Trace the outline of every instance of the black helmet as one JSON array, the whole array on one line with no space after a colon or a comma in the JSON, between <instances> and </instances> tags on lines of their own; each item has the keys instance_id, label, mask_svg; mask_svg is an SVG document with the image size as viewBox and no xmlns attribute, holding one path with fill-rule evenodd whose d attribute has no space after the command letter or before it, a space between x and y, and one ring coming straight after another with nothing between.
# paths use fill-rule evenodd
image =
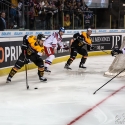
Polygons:
<instances>
[{"instance_id":1,"label":"black helmet","mask_svg":"<svg viewBox=\"0 0 125 125\"><path fill-rule=\"evenodd\" d=\"M37 40L45 40L45 35L43 34L38 34L37 36Z\"/></svg>"}]
</instances>

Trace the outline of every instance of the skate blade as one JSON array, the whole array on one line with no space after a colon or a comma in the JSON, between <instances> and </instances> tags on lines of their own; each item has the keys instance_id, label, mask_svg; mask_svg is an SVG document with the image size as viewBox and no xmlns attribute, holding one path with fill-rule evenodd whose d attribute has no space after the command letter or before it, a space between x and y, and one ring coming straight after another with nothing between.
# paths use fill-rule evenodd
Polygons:
<instances>
[{"instance_id":1,"label":"skate blade","mask_svg":"<svg viewBox=\"0 0 125 125\"><path fill-rule=\"evenodd\" d=\"M39 81L41 82L45 82L46 84L47 80L46 81L42 80Z\"/></svg>"},{"instance_id":2,"label":"skate blade","mask_svg":"<svg viewBox=\"0 0 125 125\"><path fill-rule=\"evenodd\" d=\"M6 83L10 83L12 81L6 81Z\"/></svg>"},{"instance_id":3,"label":"skate blade","mask_svg":"<svg viewBox=\"0 0 125 125\"><path fill-rule=\"evenodd\" d=\"M79 68L78 71L86 71L88 69L86 68Z\"/></svg>"},{"instance_id":4,"label":"skate blade","mask_svg":"<svg viewBox=\"0 0 125 125\"><path fill-rule=\"evenodd\" d=\"M73 69L68 69L66 70L71 71Z\"/></svg>"},{"instance_id":5,"label":"skate blade","mask_svg":"<svg viewBox=\"0 0 125 125\"><path fill-rule=\"evenodd\" d=\"M69 69L64 67L64 69L68 70L72 70L70 67Z\"/></svg>"},{"instance_id":6,"label":"skate blade","mask_svg":"<svg viewBox=\"0 0 125 125\"><path fill-rule=\"evenodd\" d=\"M50 75L52 73L50 72L44 72L45 74Z\"/></svg>"}]
</instances>

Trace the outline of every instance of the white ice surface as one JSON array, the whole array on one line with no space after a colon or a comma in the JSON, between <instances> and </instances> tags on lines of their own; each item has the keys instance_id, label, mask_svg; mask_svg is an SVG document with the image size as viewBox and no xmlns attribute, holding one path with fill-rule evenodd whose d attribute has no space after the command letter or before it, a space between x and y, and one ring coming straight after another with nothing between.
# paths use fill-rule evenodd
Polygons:
<instances>
[{"instance_id":1,"label":"white ice surface","mask_svg":"<svg viewBox=\"0 0 125 125\"><path fill-rule=\"evenodd\" d=\"M95 57L89 57L86 63L87 69L85 70L79 70L78 67L80 59L75 59L71 66L72 71L68 71L63 68L65 63L65 62L53 65L50 68L52 72L49 76L46 72L44 76L48 79L47 83L41 83L38 78L37 73L37 69L32 70L28 71L28 83L30 87L30 90L26 90L25 77L25 72L17 73L13 78L11 83L7 84L5 82L7 76L0 77L0 125L66 125L83 113L87 110L91 108L115 91L121 87L125 85L125 78L116 78L109 83L100 90L93 96L93 92L109 80L112 77L104 77L103 75L105 71L107 71L112 62L114 58L110 56L97 56ZM125 125L125 89L123 89L91 111L84 116L73 124L72 125ZM38 86L38 89L33 89Z\"/></svg>"}]
</instances>

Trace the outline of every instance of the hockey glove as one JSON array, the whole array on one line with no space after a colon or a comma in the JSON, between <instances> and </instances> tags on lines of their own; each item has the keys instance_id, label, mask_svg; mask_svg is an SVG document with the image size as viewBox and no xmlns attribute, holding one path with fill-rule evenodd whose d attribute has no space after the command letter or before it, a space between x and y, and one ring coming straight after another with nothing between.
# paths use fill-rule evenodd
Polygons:
<instances>
[{"instance_id":1,"label":"hockey glove","mask_svg":"<svg viewBox=\"0 0 125 125\"><path fill-rule=\"evenodd\" d=\"M59 45L57 48L58 52L61 48Z\"/></svg>"},{"instance_id":2,"label":"hockey glove","mask_svg":"<svg viewBox=\"0 0 125 125\"><path fill-rule=\"evenodd\" d=\"M42 56L42 53L40 52L37 53L38 56Z\"/></svg>"},{"instance_id":3,"label":"hockey glove","mask_svg":"<svg viewBox=\"0 0 125 125\"><path fill-rule=\"evenodd\" d=\"M66 45L65 44L63 49L68 50L70 48Z\"/></svg>"},{"instance_id":4,"label":"hockey glove","mask_svg":"<svg viewBox=\"0 0 125 125\"><path fill-rule=\"evenodd\" d=\"M22 44L21 49L23 50L21 51L27 50L28 46L26 44Z\"/></svg>"},{"instance_id":5,"label":"hockey glove","mask_svg":"<svg viewBox=\"0 0 125 125\"><path fill-rule=\"evenodd\" d=\"M37 58L40 62L41 59L42 62L42 55L44 55L40 52L38 52L37 54Z\"/></svg>"},{"instance_id":6,"label":"hockey glove","mask_svg":"<svg viewBox=\"0 0 125 125\"><path fill-rule=\"evenodd\" d=\"M28 64L30 61L31 60L27 58L26 50L23 51L24 55L24 60L25 64Z\"/></svg>"},{"instance_id":7,"label":"hockey glove","mask_svg":"<svg viewBox=\"0 0 125 125\"><path fill-rule=\"evenodd\" d=\"M64 45L64 47L62 49L67 50L70 48L66 45ZM61 48L59 45L57 48L57 50L60 50Z\"/></svg>"},{"instance_id":8,"label":"hockey glove","mask_svg":"<svg viewBox=\"0 0 125 125\"><path fill-rule=\"evenodd\" d=\"M91 46L90 49L93 50L97 50L97 47L95 46Z\"/></svg>"},{"instance_id":9,"label":"hockey glove","mask_svg":"<svg viewBox=\"0 0 125 125\"><path fill-rule=\"evenodd\" d=\"M30 61L30 59L25 58L25 64L28 64Z\"/></svg>"},{"instance_id":10,"label":"hockey glove","mask_svg":"<svg viewBox=\"0 0 125 125\"><path fill-rule=\"evenodd\" d=\"M28 43L27 36L26 34L23 38L23 43L21 47L22 51L27 50L28 46Z\"/></svg>"}]
</instances>

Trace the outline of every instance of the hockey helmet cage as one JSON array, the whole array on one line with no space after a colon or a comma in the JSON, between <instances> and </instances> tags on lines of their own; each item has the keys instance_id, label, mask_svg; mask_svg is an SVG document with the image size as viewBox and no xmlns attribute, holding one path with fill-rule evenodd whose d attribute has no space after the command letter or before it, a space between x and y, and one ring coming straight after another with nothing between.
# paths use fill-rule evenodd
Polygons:
<instances>
[{"instance_id":1,"label":"hockey helmet cage","mask_svg":"<svg viewBox=\"0 0 125 125\"><path fill-rule=\"evenodd\" d=\"M38 40L43 40L44 41L46 39L44 34L38 34L37 37Z\"/></svg>"},{"instance_id":2,"label":"hockey helmet cage","mask_svg":"<svg viewBox=\"0 0 125 125\"><path fill-rule=\"evenodd\" d=\"M61 32L65 33L65 28L64 27L60 27L59 32Z\"/></svg>"}]
</instances>

